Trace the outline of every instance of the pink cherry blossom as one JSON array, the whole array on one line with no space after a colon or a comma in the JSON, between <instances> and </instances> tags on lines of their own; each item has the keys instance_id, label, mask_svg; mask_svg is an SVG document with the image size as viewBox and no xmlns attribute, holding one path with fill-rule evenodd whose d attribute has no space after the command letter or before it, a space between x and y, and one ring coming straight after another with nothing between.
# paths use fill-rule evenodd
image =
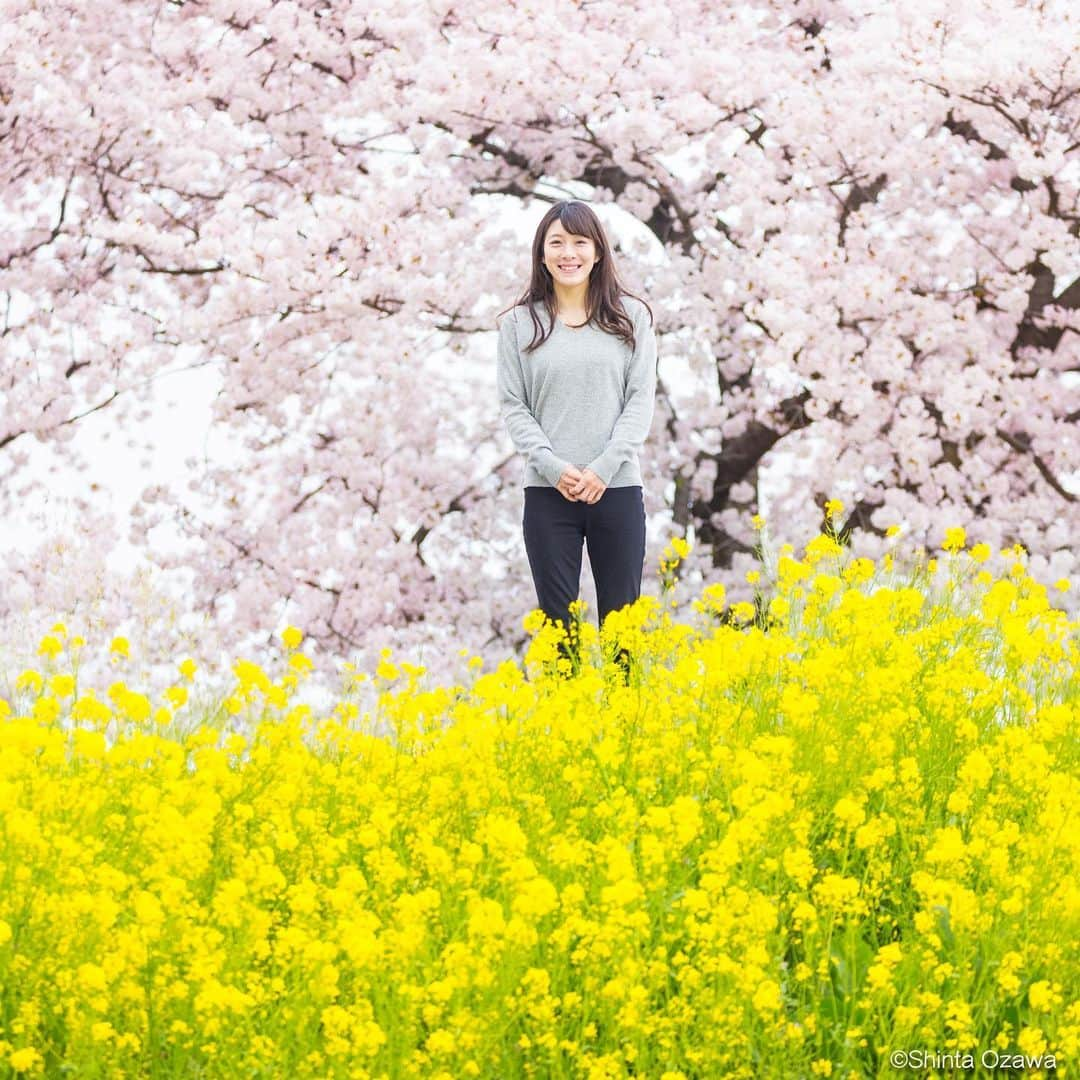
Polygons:
<instances>
[{"instance_id":1,"label":"pink cherry blossom","mask_svg":"<svg viewBox=\"0 0 1080 1080\"><path fill-rule=\"evenodd\" d=\"M845 500L859 553L882 553L890 523L926 544L951 523L996 546L1021 541L1057 576L1073 571L1080 514L1080 233L1080 72L1075 49L1080 16L1071 0L989 5L978 0L755 0L735 7L682 2L427 5L215 0L200 4L10 0L0 30L3 346L0 473L8 517L18 512L26 442L39 438L64 455L82 418L101 411L122 432L145 410L154 381L181 365L213 368L220 380L210 443L238 456L197 458L183 484L154 485L126 528L161 571L183 578L191 610L222 617L223 640L257 632L282 611L327 651L371 656L388 641L454 659L444 639L469 648L519 648L522 616L534 603L520 536L520 472L494 402L494 317L522 289L529 239L506 221L536 222L550 200L573 191L603 210L626 280L656 311L660 348L657 420L642 459L650 521L697 539L689 568L726 579L736 600L756 541L750 517L767 511L773 540L806 540L819 526L826 497ZM8 561L0 608L17 596L60 601L44 584L57 564L29 558ZM108 540L108 511L86 492L90 550ZM173 524L186 542L164 551L155 529ZM676 502L677 477L694 495Z\"/></svg>"}]
</instances>

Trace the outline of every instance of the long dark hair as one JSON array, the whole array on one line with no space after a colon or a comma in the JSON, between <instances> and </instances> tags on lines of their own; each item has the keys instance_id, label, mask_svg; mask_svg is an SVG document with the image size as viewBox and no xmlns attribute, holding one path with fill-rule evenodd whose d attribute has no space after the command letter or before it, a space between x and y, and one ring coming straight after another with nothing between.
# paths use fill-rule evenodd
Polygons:
<instances>
[{"instance_id":1,"label":"long dark hair","mask_svg":"<svg viewBox=\"0 0 1080 1080\"><path fill-rule=\"evenodd\" d=\"M528 353L540 346L552 332L556 315L554 284L543 258L544 244L549 227L557 218L568 233L588 237L594 241L597 259L590 272L586 297L587 323L618 337L630 347L634 347L633 322L621 303L622 296L630 296L643 302L653 321L652 311L644 300L627 291L621 284L615 267L611 248L602 225L595 213L587 204L576 200L562 200L552 205L537 227L532 246L532 265L529 285L512 306L527 305L534 327L533 340L524 348ZM537 317L535 305L542 304L548 315L548 326L544 326Z\"/></svg>"}]
</instances>

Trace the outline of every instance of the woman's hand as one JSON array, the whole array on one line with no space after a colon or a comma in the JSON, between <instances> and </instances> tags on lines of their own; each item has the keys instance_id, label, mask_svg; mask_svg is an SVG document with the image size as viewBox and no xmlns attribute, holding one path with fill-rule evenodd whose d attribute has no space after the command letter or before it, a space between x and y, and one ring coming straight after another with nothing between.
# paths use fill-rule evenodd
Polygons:
<instances>
[{"instance_id":1,"label":"woman's hand","mask_svg":"<svg viewBox=\"0 0 1080 1080\"><path fill-rule=\"evenodd\" d=\"M571 485L570 492L575 499L592 504L598 501L606 489L604 482L589 468L586 468L579 473L580 478L576 484Z\"/></svg>"},{"instance_id":2,"label":"woman's hand","mask_svg":"<svg viewBox=\"0 0 1080 1080\"><path fill-rule=\"evenodd\" d=\"M562 474L556 486L557 490L569 501L578 501L571 491L583 478L580 470L571 464Z\"/></svg>"}]
</instances>

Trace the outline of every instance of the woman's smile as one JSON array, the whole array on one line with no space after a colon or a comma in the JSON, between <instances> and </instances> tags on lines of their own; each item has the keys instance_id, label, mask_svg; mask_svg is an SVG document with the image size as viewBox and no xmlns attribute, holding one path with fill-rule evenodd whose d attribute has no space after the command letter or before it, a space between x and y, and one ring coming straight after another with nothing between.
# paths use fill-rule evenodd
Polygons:
<instances>
[{"instance_id":1,"label":"woman's smile","mask_svg":"<svg viewBox=\"0 0 1080 1080\"><path fill-rule=\"evenodd\" d=\"M579 280L584 276L588 278L597 260L597 252L594 240L587 236L568 232L557 219L551 226L546 235L544 247L544 261L552 275L558 280L567 278Z\"/></svg>"}]
</instances>

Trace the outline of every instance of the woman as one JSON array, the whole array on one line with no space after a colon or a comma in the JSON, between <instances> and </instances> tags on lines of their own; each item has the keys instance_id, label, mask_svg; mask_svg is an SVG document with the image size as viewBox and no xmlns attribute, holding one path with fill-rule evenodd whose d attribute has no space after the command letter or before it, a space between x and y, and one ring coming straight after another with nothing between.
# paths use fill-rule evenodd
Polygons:
<instances>
[{"instance_id":1,"label":"woman","mask_svg":"<svg viewBox=\"0 0 1080 1080\"><path fill-rule=\"evenodd\" d=\"M639 598L645 550L645 515L638 452L649 432L654 409L657 354L651 309L644 301L626 292L620 284L604 229L590 206L570 199L554 204L539 224L533 240L531 281L513 308L500 313L497 380L502 415L516 450L525 457L523 534L538 604L548 618L568 629L569 641L560 649L577 671L576 627L571 620L569 606L578 597L583 543L587 548L597 591L598 620ZM624 670L628 657L619 651Z\"/></svg>"}]
</instances>

